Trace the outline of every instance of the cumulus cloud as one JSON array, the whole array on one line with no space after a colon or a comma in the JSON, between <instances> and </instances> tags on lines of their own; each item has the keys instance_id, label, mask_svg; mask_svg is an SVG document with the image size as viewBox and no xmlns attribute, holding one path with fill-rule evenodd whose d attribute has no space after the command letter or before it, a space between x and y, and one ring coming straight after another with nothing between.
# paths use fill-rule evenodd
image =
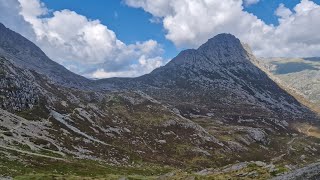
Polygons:
<instances>
[{"instance_id":1,"label":"cumulus cloud","mask_svg":"<svg viewBox=\"0 0 320 180\"><path fill-rule=\"evenodd\" d=\"M98 78L98 79L102 78L111 77L134 77L151 72L151 71L160 66L163 65L163 61L162 58L159 57L148 59L144 56L141 56L139 59L137 64L130 65L127 70L123 71L115 72L111 72L107 71L104 69L98 69L93 73L89 75L89 77L94 78Z\"/></svg>"},{"instance_id":2,"label":"cumulus cloud","mask_svg":"<svg viewBox=\"0 0 320 180\"><path fill-rule=\"evenodd\" d=\"M279 26L274 30L275 37L282 41L281 47L283 50L283 56L289 56L290 54L308 56L320 56L320 34L317 32L320 27L320 6L311 1L307 0L303 0L298 4L294 8L294 12L290 13L288 9L279 5L278 11L281 9L288 12L282 14L278 14L280 17L279 22Z\"/></svg>"},{"instance_id":3,"label":"cumulus cloud","mask_svg":"<svg viewBox=\"0 0 320 180\"><path fill-rule=\"evenodd\" d=\"M260 0L244 0L244 4L247 6L254 5L252 4L257 4Z\"/></svg>"},{"instance_id":4,"label":"cumulus cloud","mask_svg":"<svg viewBox=\"0 0 320 180\"><path fill-rule=\"evenodd\" d=\"M150 21L156 23L161 23L166 31L165 36L178 47L187 48L195 48L202 44L212 37L220 33L232 33L246 43L250 45L257 56L285 56L289 57L296 56L320 56L320 34L318 30L320 26L320 6L310 0L302 0L291 10L281 3L275 11L279 25L268 25L253 14L246 12L244 7L259 1L257 0L174 0L123 0L129 7L141 8L153 15ZM10 28L20 33L34 42L42 48L49 57L75 72L89 77L96 78L119 76L138 76L149 72L165 63L162 58L163 50L160 44L152 40L127 44L118 39L115 33L98 20L92 20L71 10L51 11L39 0L0 0L0 21Z\"/></svg>"},{"instance_id":5,"label":"cumulus cloud","mask_svg":"<svg viewBox=\"0 0 320 180\"><path fill-rule=\"evenodd\" d=\"M320 12L319 5L309 0L303 0L291 11L281 3L275 13L279 18L279 25L276 26L267 24L254 15L245 11L244 6L256 1L228 0L223 1L217 0L180 0L172 1L166 0L162 1L152 0L125 0L125 3L129 6L137 8L141 8L150 13L154 16L162 19L162 23L167 32L166 38L172 41L176 46L186 48L196 48L208 39L220 33L232 33L251 46L257 56L320 56L320 45L318 29L320 28Z\"/></svg>"},{"instance_id":6,"label":"cumulus cloud","mask_svg":"<svg viewBox=\"0 0 320 180\"><path fill-rule=\"evenodd\" d=\"M292 15L292 11L288 8L286 8L284 4L281 3L277 9L276 8L275 14L279 17L284 19L290 17L288 16Z\"/></svg>"},{"instance_id":7,"label":"cumulus cloud","mask_svg":"<svg viewBox=\"0 0 320 180\"><path fill-rule=\"evenodd\" d=\"M18 28L14 28L16 24L22 22L28 25L28 28L31 29L34 36L33 41L42 48L49 57L73 71L80 74L90 77L102 78L111 77L118 75L123 77L138 76L147 73L163 64L164 60L161 57L163 50L161 46L155 40L150 40L143 42L137 42L134 44L126 44L117 38L115 33L106 26L102 24L99 20L91 20L84 16L69 10L64 10L51 12L40 0L11 0L9 6L6 0L0 0L1 4L0 11L7 9L11 17L13 14L19 16L11 24L4 21L5 25L22 34L25 31ZM32 36L26 35L30 40Z\"/></svg>"},{"instance_id":8,"label":"cumulus cloud","mask_svg":"<svg viewBox=\"0 0 320 180\"><path fill-rule=\"evenodd\" d=\"M17 32L19 32L24 36L29 38L30 39L35 40L35 35L33 30L32 25L24 20L23 16L20 15L21 10L19 2L14 0L0 0L0 22L11 28L13 30Z\"/></svg>"}]
</instances>

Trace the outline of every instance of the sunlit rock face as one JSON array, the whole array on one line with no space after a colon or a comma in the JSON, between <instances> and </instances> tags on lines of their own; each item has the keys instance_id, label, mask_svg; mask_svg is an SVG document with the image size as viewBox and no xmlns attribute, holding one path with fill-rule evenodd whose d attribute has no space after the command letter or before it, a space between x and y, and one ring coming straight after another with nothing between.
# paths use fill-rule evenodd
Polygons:
<instances>
[{"instance_id":1,"label":"sunlit rock face","mask_svg":"<svg viewBox=\"0 0 320 180\"><path fill-rule=\"evenodd\" d=\"M313 58L260 58L259 61L260 63L271 76L273 79L289 89L290 89L295 93L303 97L316 108L316 110L320 111L320 58L315 57Z\"/></svg>"}]
</instances>

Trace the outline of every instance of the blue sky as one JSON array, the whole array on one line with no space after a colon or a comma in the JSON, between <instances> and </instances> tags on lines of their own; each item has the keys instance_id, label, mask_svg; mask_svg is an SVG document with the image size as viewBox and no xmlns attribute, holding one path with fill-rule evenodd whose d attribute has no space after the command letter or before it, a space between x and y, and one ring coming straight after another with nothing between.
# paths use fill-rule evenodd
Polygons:
<instances>
[{"instance_id":1,"label":"blue sky","mask_svg":"<svg viewBox=\"0 0 320 180\"><path fill-rule=\"evenodd\" d=\"M75 11L80 14L84 15L90 19L97 19L114 31L115 31L119 39L128 44L138 41L144 41L149 39L153 39L159 42L163 47L165 51L164 58L169 59L174 57L182 48L177 47L170 41L165 38L165 30L161 23L153 23L149 20L154 16L140 8L134 8L130 7L120 0L96 0L92 1L84 0L73 1L59 0L43 0L43 1L49 9L58 10L69 9ZM274 12L282 2L286 7L293 9L301 0L261 0L256 4L245 7L245 10L255 15L266 23L269 24L278 25L278 19ZM320 4L320 0L313 0L318 4Z\"/></svg>"},{"instance_id":2,"label":"blue sky","mask_svg":"<svg viewBox=\"0 0 320 180\"><path fill-rule=\"evenodd\" d=\"M164 58L168 59L173 57L182 49L177 49L172 42L167 40L164 35L165 31L160 23L151 23L150 20L153 16L151 14L146 12L141 9L132 8L128 6L120 0L96 0L92 1L84 0L73 1L59 0L43 0L43 1L49 9L58 10L69 9L75 11L80 14L84 15L90 19L98 19L110 29L116 32L118 39L119 39L128 44L134 43L137 41L145 41L149 39L153 39L158 41L162 45L165 50Z\"/></svg>"},{"instance_id":3,"label":"blue sky","mask_svg":"<svg viewBox=\"0 0 320 180\"><path fill-rule=\"evenodd\" d=\"M292 9L301 1L299 0L261 0L258 4L252 5L245 8L247 11L252 13L261 19L265 22L269 24L272 24L277 25L278 23L278 19L274 12L278 8L279 4L283 3L287 7L291 9ZM312 0L318 4L320 4L320 0Z\"/></svg>"},{"instance_id":4,"label":"blue sky","mask_svg":"<svg viewBox=\"0 0 320 180\"><path fill-rule=\"evenodd\" d=\"M23 35L35 43L53 60L63 65L70 70L78 74L91 78L124 77L136 77L150 72L156 68L164 65L182 50L188 48L196 48L214 36L220 33L231 33L250 46L257 57L307 57L320 56L320 17L320 0L187 0L177 0L173 1L167 0L158 1L152 0L12 0L0 0L0 21L9 28Z\"/></svg>"}]
</instances>

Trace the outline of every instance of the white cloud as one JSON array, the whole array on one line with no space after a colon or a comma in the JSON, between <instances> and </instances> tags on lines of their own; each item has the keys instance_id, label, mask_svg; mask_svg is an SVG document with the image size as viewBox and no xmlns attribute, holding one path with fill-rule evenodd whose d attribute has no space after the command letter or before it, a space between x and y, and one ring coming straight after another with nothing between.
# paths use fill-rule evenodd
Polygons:
<instances>
[{"instance_id":1,"label":"white cloud","mask_svg":"<svg viewBox=\"0 0 320 180\"><path fill-rule=\"evenodd\" d=\"M247 6L254 5L252 4L257 4L260 0L244 0L244 4Z\"/></svg>"},{"instance_id":2,"label":"white cloud","mask_svg":"<svg viewBox=\"0 0 320 180\"><path fill-rule=\"evenodd\" d=\"M92 75L87 75L92 78L96 78L100 79L101 78L120 77L135 77L140 75L149 73L156 68L162 66L164 63L162 59L163 58L157 57L152 59L148 59L144 56L141 56L137 64L135 64L131 65L128 69L124 71L114 72L109 72L102 68L95 71Z\"/></svg>"},{"instance_id":3,"label":"white cloud","mask_svg":"<svg viewBox=\"0 0 320 180\"><path fill-rule=\"evenodd\" d=\"M318 31L320 28L320 6L311 1L307 0L302 0L301 3L297 4L294 9L293 13L289 15L289 13L285 16L281 16L279 22L280 24L275 31L276 38L279 38L284 44L282 43L283 49L286 44L288 49L284 49L284 55L296 54L297 55L301 54L305 56L320 56L320 35Z\"/></svg>"},{"instance_id":4,"label":"white cloud","mask_svg":"<svg viewBox=\"0 0 320 180\"><path fill-rule=\"evenodd\" d=\"M27 37L32 40L35 40L35 35L32 27L30 23L26 22L23 17L23 16L20 15L21 10L19 2L14 0L0 0L0 22L4 24L8 27L17 32L21 32L19 33L26 37Z\"/></svg>"},{"instance_id":5,"label":"white cloud","mask_svg":"<svg viewBox=\"0 0 320 180\"><path fill-rule=\"evenodd\" d=\"M255 2L253 1L231 0L219 1L221 0L179 0L171 1L167 0L163 1L155 0L125 0L127 5L138 8L141 8L150 13L154 16L162 19L163 25L167 32L165 37L172 41L176 46L186 48L193 48L197 47L203 43L208 39L220 33L231 33L235 35L245 42L251 45L256 55L261 56L320 56L320 43L318 29L320 29L320 12L319 5L309 0L303 0L296 6L292 12L282 4L275 13L279 18L279 26L268 25L254 15L245 11L243 6Z\"/></svg>"},{"instance_id":6,"label":"white cloud","mask_svg":"<svg viewBox=\"0 0 320 180\"><path fill-rule=\"evenodd\" d=\"M231 0L174 0L124 0L129 6L143 9L153 15L152 22L161 23L166 31L165 37L174 43L177 47L190 48L198 47L208 39L220 33L232 33L251 46L257 56L320 56L320 34L318 30L320 26L320 6L310 0L303 0L291 10L280 4L274 14L278 16L279 26L268 25L254 15L245 11L243 7L255 1ZM164 60L161 57L163 50L157 42L152 40L130 44L126 44L117 38L116 33L97 20L91 20L84 16L70 10L54 11L48 10L40 0L0 0L0 21L13 30L18 32L33 41L43 49L49 57L62 64L74 72L91 77L136 76L149 72L163 64Z\"/></svg>"},{"instance_id":7,"label":"white cloud","mask_svg":"<svg viewBox=\"0 0 320 180\"><path fill-rule=\"evenodd\" d=\"M134 44L126 44L119 40L114 32L104 25L98 20L91 20L73 11L65 10L50 12L40 0L9 0L15 4L6 5L8 0L0 0L0 11L7 9L11 16L16 13L21 21L13 20L14 25L21 22L28 24L34 35L33 41L42 48L47 55L59 63L64 65L69 69L77 73L91 77L94 72L98 69L103 69L110 74L119 74L122 76L138 76L151 71L150 67L154 68L158 67L163 63L155 63L155 59L159 62L164 62L161 57L163 50L159 44L155 40L150 40L143 42L138 42ZM3 23L10 28L15 26L5 22ZM24 31L16 27L14 30L20 33ZM146 60L144 66L140 62L142 58ZM107 74L102 77L109 77Z\"/></svg>"},{"instance_id":8,"label":"white cloud","mask_svg":"<svg viewBox=\"0 0 320 180\"><path fill-rule=\"evenodd\" d=\"M37 0L18 0L20 4L21 8L21 12L20 13L27 21L31 21L35 18L39 16L44 15L48 13L48 9L45 6L45 4Z\"/></svg>"},{"instance_id":9,"label":"white cloud","mask_svg":"<svg viewBox=\"0 0 320 180\"><path fill-rule=\"evenodd\" d=\"M292 15L292 11L288 8L286 8L284 4L281 3L277 9L276 10L275 14L279 17L284 19L290 17L288 16Z\"/></svg>"},{"instance_id":10,"label":"white cloud","mask_svg":"<svg viewBox=\"0 0 320 180\"><path fill-rule=\"evenodd\" d=\"M138 8L142 8L146 10L148 12L150 12L155 16L159 17L163 17L169 14L172 14L174 10L170 4L174 3L174 1L168 0L151 0L153 1L145 0L125 0L125 3L127 3L127 5Z\"/></svg>"}]
</instances>

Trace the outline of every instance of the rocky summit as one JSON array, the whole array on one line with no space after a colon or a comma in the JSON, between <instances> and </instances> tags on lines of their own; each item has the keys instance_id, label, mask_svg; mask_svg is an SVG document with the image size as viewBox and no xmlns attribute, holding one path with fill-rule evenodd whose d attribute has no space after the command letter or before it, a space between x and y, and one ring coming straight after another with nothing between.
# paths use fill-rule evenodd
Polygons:
<instances>
[{"instance_id":1,"label":"rocky summit","mask_svg":"<svg viewBox=\"0 0 320 180\"><path fill-rule=\"evenodd\" d=\"M75 179L93 178L102 179L193 179L270 179L296 169L303 171L302 165L315 163L320 154L318 115L306 106L293 94L288 92L270 78L260 66L248 47L242 44L235 36L228 34L217 35L198 48L183 51L166 65L155 70L149 74L135 78L114 78L98 80L90 80L75 74L49 59L37 46L20 35L1 25L0 32L0 177L30 179L66 178ZM312 166L315 173L319 170L318 166Z\"/></svg>"},{"instance_id":2,"label":"rocky summit","mask_svg":"<svg viewBox=\"0 0 320 180\"><path fill-rule=\"evenodd\" d=\"M118 87L125 88L132 84L129 88L141 90L166 103L178 106L192 106L189 113L197 106L200 111L197 115L204 115L208 113L225 117L230 114L230 116L252 116L257 118L259 112L267 117L283 117L298 118L308 111L300 105L298 101L282 89L274 82L261 70L253 64L250 54L244 48L239 40L231 34L221 34L211 39L196 50L185 50L165 66L157 69L151 73L133 80L120 81L126 85ZM109 80L102 80L104 83Z\"/></svg>"}]
</instances>

